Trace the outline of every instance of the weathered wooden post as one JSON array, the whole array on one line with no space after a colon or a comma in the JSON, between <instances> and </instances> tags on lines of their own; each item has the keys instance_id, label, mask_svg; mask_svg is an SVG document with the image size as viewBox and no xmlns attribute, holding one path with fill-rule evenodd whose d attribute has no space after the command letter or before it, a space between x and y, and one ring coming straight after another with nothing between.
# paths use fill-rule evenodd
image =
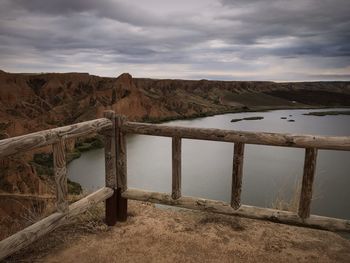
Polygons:
<instances>
[{"instance_id":1,"label":"weathered wooden post","mask_svg":"<svg viewBox=\"0 0 350 263\"><path fill-rule=\"evenodd\" d=\"M235 209L238 209L241 205L241 191L242 183L243 171L244 149L244 143L238 142L234 144L234 154L233 161L232 180L231 201L231 207Z\"/></svg>"},{"instance_id":2,"label":"weathered wooden post","mask_svg":"<svg viewBox=\"0 0 350 263\"><path fill-rule=\"evenodd\" d=\"M54 174L56 189L56 203L57 211L63 213L67 213L69 209L67 197L68 193L67 184L67 171L66 167L65 146L65 142L62 137L57 143L53 144L53 156Z\"/></svg>"},{"instance_id":3,"label":"weathered wooden post","mask_svg":"<svg viewBox=\"0 0 350 263\"><path fill-rule=\"evenodd\" d=\"M172 197L173 199L177 199L181 197L181 138L177 137L173 137L172 140Z\"/></svg>"},{"instance_id":4,"label":"weathered wooden post","mask_svg":"<svg viewBox=\"0 0 350 263\"><path fill-rule=\"evenodd\" d=\"M311 202L312 198L313 184L316 168L317 150L316 148L306 148L305 154L304 169L303 176L301 193L298 212L299 217L303 219L308 218L310 215Z\"/></svg>"},{"instance_id":5,"label":"weathered wooden post","mask_svg":"<svg viewBox=\"0 0 350 263\"><path fill-rule=\"evenodd\" d=\"M117 188L116 165L116 136L115 132L116 132L115 126L116 120L114 111L104 111L104 117L110 119L112 122L112 129L107 131L104 133L105 149L105 183L106 187L112 188L114 191L113 195L110 198L106 199L105 206L105 210L106 224L109 226L114 226L117 220Z\"/></svg>"},{"instance_id":6,"label":"weathered wooden post","mask_svg":"<svg viewBox=\"0 0 350 263\"><path fill-rule=\"evenodd\" d=\"M121 130L122 125L127 122L127 117L120 115L116 115L116 141L117 175L117 221L126 221L127 217L127 199L122 197L121 195L127 188L127 151L126 138L125 134Z\"/></svg>"}]
</instances>

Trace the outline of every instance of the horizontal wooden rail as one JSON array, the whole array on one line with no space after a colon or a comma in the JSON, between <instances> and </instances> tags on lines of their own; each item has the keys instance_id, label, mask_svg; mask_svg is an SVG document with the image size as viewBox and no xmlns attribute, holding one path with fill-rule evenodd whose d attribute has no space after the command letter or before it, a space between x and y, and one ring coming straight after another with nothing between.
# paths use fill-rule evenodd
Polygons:
<instances>
[{"instance_id":1,"label":"horizontal wooden rail","mask_svg":"<svg viewBox=\"0 0 350 263\"><path fill-rule=\"evenodd\" d=\"M76 202L69 206L69 212L65 213L57 212L43 219L7 238L1 241L0 242L0 261L6 257L23 248L30 244L42 236L52 231L67 222L71 218L85 211L92 205L105 200L113 195L113 189L105 187Z\"/></svg>"},{"instance_id":2,"label":"horizontal wooden rail","mask_svg":"<svg viewBox=\"0 0 350 263\"><path fill-rule=\"evenodd\" d=\"M350 136L316 136L310 135L288 134L278 133L256 132L237 131L229 130L205 128L195 128L172 126L168 126L156 124L148 124L133 122L126 122L121 128L124 133L139 134L152 135L156 136L177 137L181 138L230 142L240 142L248 144L252 144L278 146L304 148L313 148L335 150L350 150Z\"/></svg>"},{"instance_id":3,"label":"horizontal wooden rail","mask_svg":"<svg viewBox=\"0 0 350 263\"><path fill-rule=\"evenodd\" d=\"M243 205L237 210L232 208L230 204L220 201L184 196L174 200L170 194L133 189L129 189L121 194L124 198L161 204L179 207L229 215L232 215L249 218L267 220L287 224L303 226L335 231L343 231L350 232L350 221L346 220L312 215L309 218L305 219L300 218L296 213L266 208Z\"/></svg>"},{"instance_id":4,"label":"horizontal wooden rail","mask_svg":"<svg viewBox=\"0 0 350 263\"><path fill-rule=\"evenodd\" d=\"M63 137L67 139L68 138L78 137L84 135L95 132L103 131L101 130L112 128L112 122L105 118L104 118L83 122L67 126L46 130L6 139L0 141L0 157L3 157L40 147L56 143Z\"/></svg>"},{"instance_id":5,"label":"horizontal wooden rail","mask_svg":"<svg viewBox=\"0 0 350 263\"><path fill-rule=\"evenodd\" d=\"M19 200L23 199L34 200L34 201L39 200L49 200L56 199L56 196L47 194L47 195L28 194L21 194L11 193L3 192L5 193L0 193L0 199L19 199Z\"/></svg>"}]
</instances>

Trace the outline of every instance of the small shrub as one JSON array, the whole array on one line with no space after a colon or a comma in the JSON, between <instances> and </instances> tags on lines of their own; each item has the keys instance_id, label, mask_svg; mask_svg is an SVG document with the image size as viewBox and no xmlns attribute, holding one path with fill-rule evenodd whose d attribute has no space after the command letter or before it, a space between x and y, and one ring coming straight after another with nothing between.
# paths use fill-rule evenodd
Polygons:
<instances>
[{"instance_id":1,"label":"small shrub","mask_svg":"<svg viewBox=\"0 0 350 263\"><path fill-rule=\"evenodd\" d=\"M74 160L80 158L81 154L81 152L75 149L73 152L68 152L66 155L66 159L67 163L69 163Z\"/></svg>"},{"instance_id":2,"label":"small shrub","mask_svg":"<svg viewBox=\"0 0 350 263\"><path fill-rule=\"evenodd\" d=\"M82 188L80 184L76 182L72 181L68 179L67 181L68 187L68 193L74 195L78 195L82 194Z\"/></svg>"},{"instance_id":3,"label":"small shrub","mask_svg":"<svg viewBox=\"0 0 350 263\"><path fill-rule=\"evenodd\" d=\"M51 167L53 166L53 154L51 153L36 153L38 154L34 154L33 161L37 164L46 166Z\"/></svg>"}]
</instances>

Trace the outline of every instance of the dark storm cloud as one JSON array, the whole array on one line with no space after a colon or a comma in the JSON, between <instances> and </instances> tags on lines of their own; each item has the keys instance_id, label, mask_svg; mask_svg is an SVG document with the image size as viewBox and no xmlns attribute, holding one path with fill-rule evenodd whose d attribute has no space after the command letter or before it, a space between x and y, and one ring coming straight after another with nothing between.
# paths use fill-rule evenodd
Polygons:
<instances>
[{"instance_id":1,"label":"dark storm cloud","mask_svg":"<svg viewBox=\"0 0 350 263\"><path fill-rule=\"evenodd\" d=\"M64 16L76 13L89 13L101 17L113 19L122 22L139 24L143 25L148 24L156 24L158 21L150 14L136 5L129 5L127 1L120 1L106 0L102 1L90 0L48 0L50 1L42 0L12 0L14 8L23 9L33 13L57 15L62 15Z\"/></svg>"},{"instance_id":2,"label":"dark storm cloud","mask_svg":"<svg viewBox=\"0 0 350 263\"><path fill-rule=\"evenodd\" d=\"M350 39L350 21L349 17L350 11L350 2L347 0L315 0L293 1L274 1L270 0L260 1L239 1L221 0L222 4L234 10L236 8L242 8L242 12L238 14L221 16L221 18L233 21L239 21L243 26L240 31L236 32L234 36L245 43L251 43L258 42L262 38L274 38L287 36L294 37L298 39L299 44L292 49L282 48L289 53L294 50L295 55L309 55L343 56L341 55L349 56L350 51L350 47L349 43Z\"/></svg>"},{"instance_id":3,"label":"dark storm cloud","mask_svg":"<svg viewBox=\"0 0 350 263\"><path fill-rule=\"evenodd\" d=\"M182 0L174 1L152 0L142 1L130 0L120 1L106 0L102 1L84 0L2 0L0 4L0 58L3 68L15 71L31 70L61 71L78 70L82 68L96 74L109 75L120 67L127 71L132 70L142 76L192 77L219 76L225 77L260 79L264 78L283 79L293 77L306 79L305 70L309 71L310 76L327 76L334 79L347 78L350 68L350 4L348 0L304 0L284 1L262 0L245 1L241 0Z\"/></svg>"}]
</instances>

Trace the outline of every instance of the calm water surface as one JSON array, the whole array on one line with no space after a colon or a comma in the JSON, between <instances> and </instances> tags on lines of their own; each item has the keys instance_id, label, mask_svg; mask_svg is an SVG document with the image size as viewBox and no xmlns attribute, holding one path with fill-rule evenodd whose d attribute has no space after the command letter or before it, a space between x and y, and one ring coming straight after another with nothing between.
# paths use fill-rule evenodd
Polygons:
<instances>
[{"instance_id":1,"label":"calm water surface","mask_svg":"<svg viewBox=\"0 0 350 263\"><path fill-rule=\"evenodd\" d=\"M271 207L276 199L291 200L302 178L304 155L304 149L281 147L246 145L245 153L242 195L242 203L256 206ZM278 110L266 112L227 114L190 120L169 121L166 125L228 129L250 131L278 132L341 136L350 136L350 116L306 116L301 114L313 111L325 111L323 110ZM202 141L183 139L182 154L182 189L183 195L187 195L219 200L229 202L230 198L233 148L233 143ZM128 160L128 186L162 192L171 192L171 138L140 135L129 135L127 148ZM314 197L312 204L312 213L322 215L350 219L350 152L324 150L320 150L318 155ZM68 167L68 175L71 180L78 182L86 189L90 191L102 187L104 183L104 153L102 149L83 154L81 158L72 162ZM231 123L231 119L236 118L251 117L262 116L264 120L250 120ZM289 118L296 122L288 122ZM287 116L287 120L280 119Z\"/></svg>"}]
</instances>

